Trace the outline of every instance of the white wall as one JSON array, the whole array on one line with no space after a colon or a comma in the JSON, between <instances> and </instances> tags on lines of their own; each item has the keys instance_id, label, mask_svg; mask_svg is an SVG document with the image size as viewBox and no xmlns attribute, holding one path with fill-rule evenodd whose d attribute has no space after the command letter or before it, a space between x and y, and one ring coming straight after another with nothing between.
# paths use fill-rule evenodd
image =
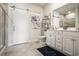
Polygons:
<instances>
[{"instance_id":1,"label":"white wall","mask_svg":"<svg viewBox=\"0 0 79 59\"><path fill-rule=\"evenodd\" d=\"M40 29L38 30L33 30L31 26L30 12L25 11L17 9L13 9L9 7L8 14L9 14L9 18L8 29L8 34L9 32L8 37L8 45L10 46L11 45L18 44L26 42L33 41L32 37L36 38L37 40L39 38L41 31L40 33ZM41 12L40 13L40 15L41 19L43 15L43 11L42 7L33 5L34 4L22 4L19 3L15 4L9 4L9 6L14 5L19 8L27 9L28 8L33 11ZM13 15L14 15L14 16L13 17ZM39 34L38 35L38 33L39 33Z\"/></svg>"},{"instance_id":2,"label":"white wall","mask_svg":"<svg viewBox=\"0 0 79 59\"><path fill-rule=\"evenodd\" d=\"M50 12L51 13L53 9L53 4L51 3L49 4L48 4L45 6L43 11L44 15L44 16L48 16Z\"/></svg>"},{"instance_id":3,"label":"white wall","mask_svg":"<svg viewBox=\"0 0 79 59\"><path fill-rule=\"evenodd\" d=\"M58 25L59 20L57 21L57 19L56 19L53 21L53 17L52 16L53 16L53 12L54 12L54 10L56 10L58 8L62 7L62 6L66 5L67 3L51 3L46 5L46 6L44 7L43 12L44 13L44 16L48 16L51 13L51 27L53 27L53 25L55 25L56 24L57 27L58 27L57 25ZM56 23L57 23L57 24Z\"/></svg>"},{"instance_id":4,"label":"white wall","mask_svg":"<svg viewBox=\"0 0 79 59\"><path fill-rule=\"evenodd\" d=\"M30 26L31 26L30 29L30 34L31 32L30 37L30 41L40 40L39 39L40 34L41 36L41 27L38 29L33 29L32 25L33 25L31 21ZM31 14L35 14L39 16L40 16L40 23L41 23L43 16L43 8L39 6L31 4L28 6L30 10L39 12L37 13L31 12ZM40 13L40 14L39 15L39 13Z\"/></svg>"},{"instance_id":5,"label":"white wall","mask_svg":"<svg viewBox=\"0 0 79 59\"><path fill-rule=\"evenodd\" d=\"M53 3L53 10L57 9L69 3Z\"/></svg>"},{"instance_id":6,"label":"white wall","mask_svg":"<svg viewBox=\"0 0 79 59\"><path fill-rule=\"evenodd\" d=\"M44 10L43 13L44 11L44 16L50 15L48 14L50 13L54 12L52 11L63 6L64 5L68 4L66 3L51 3L47 4L44 8Z\"/></svg>"}]
</instances>

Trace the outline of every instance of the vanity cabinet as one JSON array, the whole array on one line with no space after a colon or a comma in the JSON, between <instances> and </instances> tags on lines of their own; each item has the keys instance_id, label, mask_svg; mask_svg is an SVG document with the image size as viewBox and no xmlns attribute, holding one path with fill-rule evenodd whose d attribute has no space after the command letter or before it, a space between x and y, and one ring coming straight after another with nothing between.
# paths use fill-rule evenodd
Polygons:
<instances>
[{"instance_id":1,"label":"vanity cabinet","mask_svg":"<svg viewBox=\"0 0 79 59\"><path fill-rule=\"evenodd\" d=\"M72 34L71 33L73 32L63 32L63 52L64 52L70 55L73 55L73 49L74 51L73 47L74 49L74 44Z\"/></svg>"},{"instance_id":2,"label":"vanity cabinet","mask_svg":"<svg viewBox=\"0 0 79 59\"><path fill-rule=\"evenodd\" d=\"M75 56L79 56L79 38L75 40L74 43L74 54Z\"/></svg>"},{"instance_id":3,"label":"vanity cabinet","mask_svg":"<svg viewBox=\"0 0 79 59\"><path fill-rule=\"evenodd\" d=\"M46 39L47 37L46 42L46 43L52 47L55 47L55 32L53 31L47 31Z\"/></svg>"},{"instance_id":4,"label":"vanity cabinet","mask_svg":"<svg viewBox=\"0 0 79 59\"><path fill-rule=\"evenodd\" d=\"M62 52L63 47L62 49L63 45L63 42L61 41L63 41L62 37L63 33L62 31L56 31L56 49L61 50Z\"/></svg>"},{"instance_id":5,"label":"vanity cabinet","mask_svg":"<svg viewBox=\"0 0 79 59\"><path fill-rule=\"evenodd\" d=\"M72 55L79 56L79 31L71 31L61 30L63 31L58 30L56 31L48 31L47 33L47 37L46 35L47 39L46 42L50 47L54 48L59 51L68 55L70 55L74 56Z\"/></svg>"},{"instance_id":6,"label":"vanity cabinet","mask_svg":"<svg viewBox=\"0 0 79 59\"><path fill-rule=\"evenodd\" d=\"M79 57L79 32L73 31L65 31L67 32L63 32L63 51L68 54L71 55L76 55L77 56L78 55Z\"/></svg>"},{"instance_id":7,"label":"vanity cabinet","mask_svg":"<svg viewBox=\"0 0 79 59\"><path fill-rule=\"evenodd\" d=\"M64 38L63 43L63 52L64 52L70 55L73 55L73 40L68 38Z\"/></svg>"},{"instance_id":8,"label":"vanity cabinet","mask_svg":"<svg viewBox=\"0 0 79 59\"><path fill-rule=\"evenodd\" d=\"M49 46L51 41L50 35L51 37L50 32L51 31L47 31L46 36L46 42Z\"/></svg>"},{"instance_id":9,"label":"vanity cabinet","mask_svg":"<svg viewBox=\"0 0 79 59\"><path fill-rule=\"evenodd\" d=\"M50 38L51 36L51 46L54 47L56 46L56 41L55 43L56 39L55 41L56 37L55 31L52 31L51 34Z\"/></svg>"}]
</instances>

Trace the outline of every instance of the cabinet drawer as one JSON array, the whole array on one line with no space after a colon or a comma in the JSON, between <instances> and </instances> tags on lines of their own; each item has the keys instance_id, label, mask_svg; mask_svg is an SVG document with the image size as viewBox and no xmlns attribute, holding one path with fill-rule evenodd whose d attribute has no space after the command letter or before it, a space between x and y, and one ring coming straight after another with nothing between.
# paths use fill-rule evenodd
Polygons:
<instances>
[{"instance_id":1,"label":"cabinet drawer","mask_svg":"<svg viewBox=\"0 0 79 59\"><path fill-rule=\"evenodd\" d=\"M61 31L60 30L58 34L61 35L64 33Z\"/></svg>"},{"instance_id":2,"label":"cabinet drawer","mask_svg":"<svg viewBox=\"0 0 79 59\"><path fill-rule=\"evenodd\" d=\"M62 50L62 44L58 44L57 42L56 47L58 50Z\"/></svg>"},{"instance_id":3,"label":"cabinet drawer","mask_svg":"<svg viewBox=\"0 0 79 59\"><path fill-rule=\"evenodd\" d=\"M61 37L57 37L56 40L56 42L61 42L62 44L62 38Z\"/></svg>"},{"instance_id":4,"label":"cabinet drawer","mask_svg":"<svg viewBox=\"0 0 79 59\"><path fill-rule=\"evenodd\" d=\"M67 31L69 32L63 32L63 37L66 38L66 37L73 38L79 38L79 32L71 32Z\"/></svg>"},{"instance_id":5,"label":"cabinet drawer","mask_svg":"<svg viewBox=\"0 0 79 59\"><path fill-rule=\"evenodd\" d=\"M57 46L58 45L62 45L62 42L60 41L56 41Z\"/></svg>"},{"instance_id":6,"label":"cabinet drawer","mask_svg":"<svg viewBox=\"0 0 79 59\"><path fill-rule=\"evenodd\" d=\"M62 42L63 35L61 31L58 31L56 34L56 41L61 41Z\"/></svg>"},{"instance_id":7,"label":"cabinet drawer","mask_svg":"<svg viewBox=\"0 0 79 59\"><path fill-rule=\"evenodd\" d=\"M57 35L56 34L56 38L63 38L63 35L59 35L61 34Z\"/></svg>"},{"instance_id":8,"label":"cabinet drawer","mask_svg":"<svg viewBox=\"0 0 79 59\"><path fill-rule=\"evenodd\" d=\"M57 34L60 35L58 34L62 35L64 33L61 31L57 31L56 34Z\"/></svg>"},{"instance_id":9,"label":"cabinet drawer","mask_svg":"<svg viewBox=\"0 0 79 59\"><path fill-rule=\"evenodd\" d=\"M56 45L57 44L61 45L63 43L60 41L56 41Z\"/></svg>"}]
</instances>

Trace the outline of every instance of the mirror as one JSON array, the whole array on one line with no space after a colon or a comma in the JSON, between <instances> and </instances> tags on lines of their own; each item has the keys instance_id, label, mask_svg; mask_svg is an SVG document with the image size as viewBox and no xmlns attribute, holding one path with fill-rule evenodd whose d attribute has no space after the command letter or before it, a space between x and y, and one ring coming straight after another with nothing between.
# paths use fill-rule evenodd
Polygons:
<instances>
[{"instance_id":1,"label":"mirror","mask_svg":"<svg viewBox=\"0 0 79 59\"><path fill-rule=\"evenodd\" d=\"M79 7L79 5L74 3L72 3L74 4L70 3L57 9L53 11L53 25L54 29L58 29L61 28L65 30L69 28L75 28L76 24L76 13L75 6L77 6L78 5Z\"/></svg>"}]
</instances>

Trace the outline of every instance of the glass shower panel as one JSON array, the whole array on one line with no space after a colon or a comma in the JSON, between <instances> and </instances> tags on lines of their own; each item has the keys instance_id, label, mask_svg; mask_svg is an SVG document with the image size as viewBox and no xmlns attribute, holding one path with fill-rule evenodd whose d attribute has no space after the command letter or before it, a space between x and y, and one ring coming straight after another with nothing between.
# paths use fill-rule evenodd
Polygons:
<instances>
[{"instance_id":1,"label":"glass shower panel","mask_svg":"<svg viewBox=\"0 0 79 59\"><path fill-rule=\"evenodd\" d=\"M4 27L5 29L4 22L5 17L4 19L5 16L5 13L3 9L0 7L0 50L4 47L5 43L4 35L5 37L4 32Z\"/></svg>"}]
</instances>

